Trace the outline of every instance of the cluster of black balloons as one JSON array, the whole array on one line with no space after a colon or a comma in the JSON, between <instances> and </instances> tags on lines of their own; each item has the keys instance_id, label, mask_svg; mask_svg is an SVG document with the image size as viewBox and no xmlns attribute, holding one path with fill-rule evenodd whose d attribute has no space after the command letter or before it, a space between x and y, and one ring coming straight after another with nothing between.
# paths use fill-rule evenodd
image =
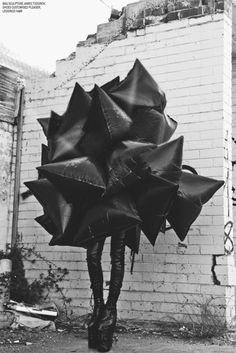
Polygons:
<instances>
[{"instance_id":1,"label":"cluster of black balloons","mask_svg":"<svg viewBox=\"0 0 236 353\"><path fill-rule=\"evenodd\" d=\"M166 102L165 94L140 62L136 60L132 69L122 81L118 77L101 87L95 86L91 92L85 92L80 85L76 83L66 111L62 116L52 112L50 118L38 119L47 138L48 145L42 145L42 165L38 167L39 179L25 183L44 208L44 214L35 220L53 236L49 245L65 245L86 247L91 241L112 235L119 231L126 231L126 243L133 251L138 252L141 229L154 246L159 231L164 230L166 219L181 240L185 238L191 225L200 213L202 207L224 183L224 182L183 171L182 164L183 137L169 141L177 126L177 122L164 113Z\"/></svg>"}]
</instances>

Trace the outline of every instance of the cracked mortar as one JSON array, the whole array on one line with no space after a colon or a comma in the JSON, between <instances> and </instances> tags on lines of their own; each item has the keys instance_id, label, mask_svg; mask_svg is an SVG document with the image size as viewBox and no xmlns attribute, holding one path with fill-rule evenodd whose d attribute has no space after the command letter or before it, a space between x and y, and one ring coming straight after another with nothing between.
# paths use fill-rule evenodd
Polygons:
<instances>
[{"instance_id":1,"label":"cracked mortar","mask_svg":"<svg viewBox=\"0 0 236 353\"><path fill-rule=\"evenodd\" d=\"M221 284L222 283L218 280L215 270L215 266L216 268L217 264L216 258L220 256L225 256L223 255L212 255L212 265L211 270L213 279L213 283L216 285L220 286Z\"/></svg>"}]
</instances>

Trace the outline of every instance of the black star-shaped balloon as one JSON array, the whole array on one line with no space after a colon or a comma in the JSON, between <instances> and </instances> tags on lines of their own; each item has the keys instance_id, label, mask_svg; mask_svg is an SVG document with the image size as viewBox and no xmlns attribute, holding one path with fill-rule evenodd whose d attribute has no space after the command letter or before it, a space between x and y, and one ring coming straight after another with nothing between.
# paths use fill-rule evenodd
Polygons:
<instances>
[{"instance_id":1,"label":"black star-shaped balloon","mask_svg":"<svg viewBox=\"0 0 236 353\"><path fill-rule=\"evenodd\" d=\"M223 182L182 171L183 137L169 141L177 126L177 122L164 113L166 102L165 94L140 62L137 60L125 79L121 81L118 77L101 87L95 86L92 91L86 93L77 82L66 110L62 116L51 111L51 118L38 119L48 140L48 146L42 145L42 165L38 167L39 175L38 180L25 183L43 206L44 214L35 219L53 236L50 245L67 245L87 247L89 243L122 231L126 232L126 243L133 251L138 252L140 232L141 228L153 246L167 219L180 239L184 239L191 225L199 214L202 207L223 184Z\"/></svg>"}]
</instances>

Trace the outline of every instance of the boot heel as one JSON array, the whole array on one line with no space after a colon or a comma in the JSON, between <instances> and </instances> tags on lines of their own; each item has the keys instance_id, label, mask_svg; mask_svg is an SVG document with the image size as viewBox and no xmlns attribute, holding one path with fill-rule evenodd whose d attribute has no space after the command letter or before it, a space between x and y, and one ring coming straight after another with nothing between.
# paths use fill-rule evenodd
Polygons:
<instances>
[{"instance_id":1,"label":"boot heel","mask_svg":"<svg viewBox=\"0 0 236 353\"><path fill-rule=\"evenodd\" d=\"M97 327L88 327L88 347L91 348L97 348L98 344L98 334Z\"/></svg>"},{"instance_id":2,"label":"boot heel","mask_svg":"<svg viewBox=\"0 0 236 353\"><path fill-rule=\"evenodd\" d=\"M103 299L96 299L95 302L94 309L91 318L88 323L87 327L88 333L88 347L91 348L97 348L98 344L98 324L101 317L103 313L104 309L104 304Z\"/></svg>"},{"instance_id":3,"label":"boot heel","mask_svg":"<svg viewBox=\"0 0 236 353\"><path fill-rule=\"evenodd\" d=\"M117 318L116 306L111 308L107 307L105 310L104 314L98 326L98 344L97 348L99 352L108 352L112 347L113 339L113 335L115 330Z\"/></svg>"},{"instance_id":4,"label":"boot heel","mask_svg":"<svg viewBox=\"0 0 236 353\"><path fill-rule=\"evenodd\" d=\"M107 352L112 348L113 340L113 336L115 329L115 325L114 325L111 327L103 328L103 330L98 332L99 341L98 350L100 352Z\"/></svg>"}]
</instances>

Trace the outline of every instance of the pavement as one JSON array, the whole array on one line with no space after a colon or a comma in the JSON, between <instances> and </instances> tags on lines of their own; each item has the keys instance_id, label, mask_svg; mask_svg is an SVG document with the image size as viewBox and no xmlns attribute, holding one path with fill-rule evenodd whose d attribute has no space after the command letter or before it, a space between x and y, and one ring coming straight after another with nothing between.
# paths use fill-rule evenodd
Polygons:
<instances>
[{"instance_id":1,"label":"pavement","mask_svg":"<svg viewBox=\"0 0 236 353\"><path fill-rule=\"evenodd\" d=\"M156 335L143 336L138 334L122 333L117 336L118 340L114 343L110 353L192 353L236 353L236 345L231 345L221 341L217 344L212 344L212 341L207 341L203 342L199 341L187 341L183 339ZM16 335L11 340L11 334L9 331L8 336L0 347L0 352L3 353L88 353L97 352L97 350L88 349L87 342L87 336L86 332L75 333L65 332L54 332L50 333L42 332L25 338L21 341L19 333L19 340L16 340Z\"/></svg>"}]
</instances>

